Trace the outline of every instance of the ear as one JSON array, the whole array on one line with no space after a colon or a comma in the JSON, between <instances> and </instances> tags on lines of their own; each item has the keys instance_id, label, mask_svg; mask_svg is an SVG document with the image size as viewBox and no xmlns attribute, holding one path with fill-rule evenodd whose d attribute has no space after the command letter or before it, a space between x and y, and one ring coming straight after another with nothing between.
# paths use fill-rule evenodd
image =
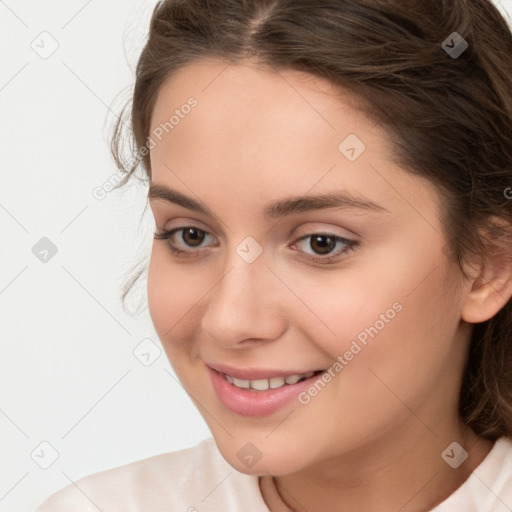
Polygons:
<instances>
[{"instance_id":1,"label":"ear","mask_svg":"<svg viewBox=\"0 0 512 512\"><path fill-rule=\"evenodd\" d=\"M469 323L478 323L486 321L493 317L497 312L505 306L512 296L512 227L501 219L494 218L491 225L485 231L480 233L486 247L486 251L482 258L480 265L476 267L476 277L472 277L470 290L463 304L461 313L462 319Z\"/></svg>"}]
</instances>

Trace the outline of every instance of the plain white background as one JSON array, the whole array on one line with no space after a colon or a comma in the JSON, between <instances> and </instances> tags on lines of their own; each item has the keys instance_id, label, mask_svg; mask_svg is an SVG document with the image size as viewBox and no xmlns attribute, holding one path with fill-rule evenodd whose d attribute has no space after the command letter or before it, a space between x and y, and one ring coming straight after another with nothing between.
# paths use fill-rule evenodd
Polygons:
<instances>
[{"instance_id":1,"label":"plain white background","mask_svg":"<svg viewBox=\"0 0 512 512\"><path fill-rule=\"evenodd\" d=\"M150 212L145 209L145 188L135 183L116 191L107 191L117 174L109 153L108 143L111 126L131 92L135 64L145 39L154 0L55 0L51 2L9 0L0 3L0 113L1 161L0 188L0 309L1 313L0 402L0 512L27 512L34 509L51 493L86 475L161 453L191 446L210 435L203 420L177 381L154 331L147 310L143 281L128 303L134 313L126 314L120 302L121 287L135 264L149 256L153 225ZM512 13L512 0L501 0L499 7Z\"/></svg>"},{"instance_id":2,"label":"plain white background","mask_svg":"<svg viewBox=\"0 0 512 512\"><path fill-rule=\"evenodd\" d=\"M208 428L180 386L163 352L156 358L160 346L146 310L142 292L139 316L125 314L120 301L120 289L135 263L149 253L153 227L149 210L144 215L145 187L132 185L117 191L99 193L98 187L106 188L116 170L109 153L108 136L115 117L111 110L119 112L131 90L135 63L142 47L155 1L134 0L26 2L0 2L2 65L0 69L1 150L0 219L2 236L0 282L1 340L0 375L0 511L21 512L35 509L49 494L90 473L193 445L209 435ZM31 250L44 236L57 247L56 255L41 245L43 263ZM144 339L150 339L137 351L142 362L132 352Z\"/></svg>"}]
</instances>

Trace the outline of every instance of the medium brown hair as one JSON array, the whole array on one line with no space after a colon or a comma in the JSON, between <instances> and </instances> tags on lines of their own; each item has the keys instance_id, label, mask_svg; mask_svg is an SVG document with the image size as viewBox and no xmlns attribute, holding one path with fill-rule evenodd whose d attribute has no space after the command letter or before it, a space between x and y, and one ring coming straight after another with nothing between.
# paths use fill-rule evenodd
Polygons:
<instances>
[{"instance_id":1,"label":"medium brown hair","mask_svg":"<svg viewBox=\"0 0 512 512\"><path fill-rule=\"evenodd\" d=\"M512 239L510 231L488 230L485 237L478 230L496 216L512 224L512 200L507 196L512 186L512 35L504 18L489 0L250 0L163 0L156 5L151 19L148 39L137 64L130 127L131 152L126 160L122 146L125 142L122 116L115 127L111 147L116 164L126 175L123 184L140 168L151 180L151 169L147 145L153 108L162 83L185 65L203 58L214 57L234 62L252 58L277 69L299 70L324 78L359 98L361 110L387 130L397 162L410 172L425 177L437 186L443 200L442 220L449 248L463 275L467 277L463 265L473 257L482 256L492 242L511 250L503 241ZM474 326L460 397L460 416L477 434L492 440L504 435L512 436L512 304L510 300L491 320ZM450 55L448 50L455 47L454 31L467 42L468 46L459 56Z\"/></svg>"}]
</instances>

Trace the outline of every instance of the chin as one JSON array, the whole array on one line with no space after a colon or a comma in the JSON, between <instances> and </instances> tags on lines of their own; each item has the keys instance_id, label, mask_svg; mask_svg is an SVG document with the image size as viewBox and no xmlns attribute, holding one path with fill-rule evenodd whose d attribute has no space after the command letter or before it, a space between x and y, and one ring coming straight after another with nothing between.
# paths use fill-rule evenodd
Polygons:
<instances>
[{"instance_id":1,"label":"chin","mask_svg":"<svg viewBox=\"0 0 512 512\"><path fill-rule=\"evenodd\" d=\"M254 443L244 442L237 442L232 439L221 442L215 438L219 450L224 458L233 468L242 473L249 475L261 476L266 475L281 476L293 473L305 467L305 460L297 451L297 447L290 447L290 453L285 452L282 446L265 446L260 450L256 448ZM244 456L252 456L259 459L255 462L250 460L244 461ZM236 448L239 444L242 448Z\"/></svg>"}]
</instances>

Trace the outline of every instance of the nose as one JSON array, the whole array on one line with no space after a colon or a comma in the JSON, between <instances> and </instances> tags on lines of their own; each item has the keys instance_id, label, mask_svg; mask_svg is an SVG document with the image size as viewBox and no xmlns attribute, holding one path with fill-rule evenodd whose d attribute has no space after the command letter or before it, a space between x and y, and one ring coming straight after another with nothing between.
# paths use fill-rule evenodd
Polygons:
<instances>
[{"instance_id":1,"label":"nose","mask_svg":"<svg viewBox=\"0 0 512 512\"><path fill-rule=\"evenodd\" d=\"M267 260L262 257L251 263L247 263L235 253L233 257L228 259L223 270L223 275L208 295L201 322L202 331L217 344L225 348L243 348L259 343L271 341L279 338L287 327L283 307L284 302L283 291L283 286L267 266Z\"/></svg>"}]
</instances>

